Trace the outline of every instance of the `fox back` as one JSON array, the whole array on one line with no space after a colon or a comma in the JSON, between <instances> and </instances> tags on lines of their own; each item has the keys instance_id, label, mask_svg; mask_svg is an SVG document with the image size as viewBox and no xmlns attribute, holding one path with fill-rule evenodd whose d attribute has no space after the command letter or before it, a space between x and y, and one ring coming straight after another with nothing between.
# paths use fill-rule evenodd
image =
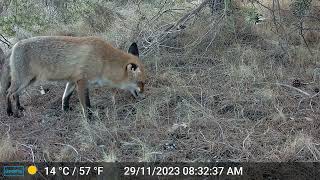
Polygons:
<instances>
[{"instance_id":1,"label":"fox back","mask_svg":"<svg viewBox=\"0 0 320 180\"><path fill-rule=\"evenodd\" d=\"M135 83L131 81L144 81L144 69L139 59L135 56L122 51L113 47L109 44L97 37L78 37L56 36L44 36L42 37L36 37L20 41L13 48L10 63L12 77L16 81L20 81L26 78L36 78L33 80L69 80L76 81L83 78L92 81L98 81L111 86L122 87L126 84ZM136 75L132 76L128 73L127 66L129 63L139 67L140 73Z\"/></svg>"}]
</instances>

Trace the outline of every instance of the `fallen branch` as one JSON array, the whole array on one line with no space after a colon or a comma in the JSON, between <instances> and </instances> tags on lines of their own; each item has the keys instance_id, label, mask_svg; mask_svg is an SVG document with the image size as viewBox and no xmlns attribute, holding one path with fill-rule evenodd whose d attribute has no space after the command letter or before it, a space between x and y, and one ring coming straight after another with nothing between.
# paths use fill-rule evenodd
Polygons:
<instances>
[{"instance_id":1,"label":"fallen branch","mask_svg":"<svg viewBox=\"0 0 320 180\"><path fill-rule=\"evenodd\" d=\"M152 46L153 47L162 42L171 34L174 32L179 32L180 30L185 28L187 26L185 26L186 22L190 20L196 14L200 12L211 0L205 0L196 8L186 14L173 24L170 23L168 27L164 30L160 32L159 32L153 37L144 37L145 41L147 44L148 45L144 46L146 50L143 54L147 54L150 50ZM184 28L180 28L183 27L184 27Z\"/></svg>"},{"instance_id":2,"label":"fallen branch","mask_svg":"<svg viewBox=\"0 0 320 180\"><path fill-rule=\"evenodd\" d=\"M173 29L175 29L181 25L185 25L183 24L188 21L192 16L196 14L209 3L210 0L206 0L200 4L197 8L186 14L181 18L173 25L172 25L165 30L164 32L168 32L172 30Z\"/></svg>"}]
</instances>

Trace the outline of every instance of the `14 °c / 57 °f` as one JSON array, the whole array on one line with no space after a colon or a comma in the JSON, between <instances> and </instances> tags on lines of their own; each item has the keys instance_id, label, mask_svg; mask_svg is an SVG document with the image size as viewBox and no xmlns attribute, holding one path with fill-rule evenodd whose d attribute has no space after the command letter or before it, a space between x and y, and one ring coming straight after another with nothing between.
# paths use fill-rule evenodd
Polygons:
<instances>
[{"instance_id":1,"label":"14 \u00b0c / 57 \u00b0f","mask_svg":"<svg viewBox=\"0 0 320 180\"><path fill-rule=\"evenodd\" d=\"M103 167L89 167L91 166L85 167L78 167L74 166L76 167L45 167L45 174L48 175L56 175L57 173L62 175L65 176L76 176L74 175L87 176L92 174L96 174L99 175L103 173Z\"/></svg>"}]
</instances>

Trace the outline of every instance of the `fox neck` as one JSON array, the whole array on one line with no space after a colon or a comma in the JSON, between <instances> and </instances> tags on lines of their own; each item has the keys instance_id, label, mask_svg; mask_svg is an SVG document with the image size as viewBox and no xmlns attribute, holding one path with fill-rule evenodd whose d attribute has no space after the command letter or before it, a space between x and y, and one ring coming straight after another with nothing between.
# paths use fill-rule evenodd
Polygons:
<instances>
[{"instance_id":1,"label":"fox neck","mask_svg":"<svg viewBox=\"0 0 320 180\"><path fill-rule=\"evenodd\" d=\"M103 78L100 78L90 81L90 84L98 86L102 87L100 86L112 86L114 84L111 80L101 79Z\"/></svg>"}]
</instances>

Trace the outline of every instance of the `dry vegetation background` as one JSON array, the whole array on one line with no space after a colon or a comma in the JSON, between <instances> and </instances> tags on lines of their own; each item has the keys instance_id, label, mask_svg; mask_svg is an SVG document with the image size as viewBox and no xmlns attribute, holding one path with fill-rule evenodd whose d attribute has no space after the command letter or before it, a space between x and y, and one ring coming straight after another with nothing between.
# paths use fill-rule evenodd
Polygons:
<instances>
[{"instance_id":1,"label":"dry vegetation background","mask_svg":"<svg viewBox=\"0 0 320 180\"><path fill-rule=\"evenodd\" d=\"M320 4L318 0L263 0L257 1L225 0L183 1L185 0L137 1L34 0L30 1L14 0L2 0L0 4L0 21L1 47L6 52L10 51L8 47L19 39L40 35L68 34L77 36L92 35L100 36L119 48L126 50L133 40L138 42L142 60L147 68L146 99L137 102L129 93L104 87L92 87L90 91L95 120L90 122L83 119L76 93L71 98L72 111L66 113L61 110L61 99L64 88L64 82L42 82L28 88L20 98L25 109L21 118L8 117L2 107L0 114L0 161L153 161L208 161L320 161L320 100L319 95L320 51ZM41 96L40 84L47 93Z\"/></svg>"}]
</instances>

